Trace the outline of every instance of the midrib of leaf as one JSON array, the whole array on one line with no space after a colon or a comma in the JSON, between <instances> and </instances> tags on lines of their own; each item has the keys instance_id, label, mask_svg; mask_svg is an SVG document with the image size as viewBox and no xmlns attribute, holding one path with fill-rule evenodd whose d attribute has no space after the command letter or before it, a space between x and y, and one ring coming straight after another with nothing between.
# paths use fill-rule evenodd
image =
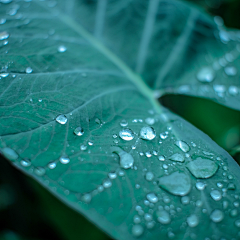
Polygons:
<instances>
[{"instance_id":1,"label":"midrib of leaf","mask_svg":"<svg viewBox=\"0 0 240 240\"><path fill-rule=\"evenodd\" d=\"M157 113L162 113L162 108L157 99L154 98L154 91L150 89L139 75L135 73L119 58L107 48L99 41L95 38L88 32L79 24L75 21L68 15L61 12L61 14L59 13L57 17L65 24L79 34L101 53L115 64L126 76L129 80L135 84L135 85L139 90L151 103ZM36 2L39 4L50 12L52 13L51 9L45 8L47 7L40 3L42 2Z\"/></svg>"}]
</instances>

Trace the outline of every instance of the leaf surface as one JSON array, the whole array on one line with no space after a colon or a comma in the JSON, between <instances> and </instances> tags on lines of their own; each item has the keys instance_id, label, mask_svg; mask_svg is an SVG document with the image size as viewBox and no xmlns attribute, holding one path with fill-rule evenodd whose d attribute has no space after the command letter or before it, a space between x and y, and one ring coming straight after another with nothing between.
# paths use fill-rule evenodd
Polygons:
<instances>
[{"instance_id":1,"label":"leaf surface","mask_svg":"<svg viewBox=\"0 0 240 240\"><path fill-rule=\"evenodd\" d=\"M1 138L0 145L2 154L11 161L15 166L34 178L61 200L85 216L115 239L157 239L161 238L193 239L199 237L200 228L202 239L209 238L237 237L239 222L238 217L239 193L238 184L240 173L239 167L231 157L207 136L185 121L161 106L154 98L154 92L128 66L88 32L74 19L74 15L64 13L61 9L66 2L61 0L55 6L52 2L42 1L1 3L0 12L7 20L1 27L1 36L6 36L0 41L9 41L0 48L2 70L0 85L0 132ZM201 180L196 172L201 172Z\"/></svg>"}]
</instances>

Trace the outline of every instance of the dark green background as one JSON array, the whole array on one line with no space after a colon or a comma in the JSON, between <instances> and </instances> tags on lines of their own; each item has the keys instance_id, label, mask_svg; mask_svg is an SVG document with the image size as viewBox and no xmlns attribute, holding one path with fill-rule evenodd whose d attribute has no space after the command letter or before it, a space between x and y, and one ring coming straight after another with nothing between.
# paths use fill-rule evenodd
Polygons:
<instances>
[{"instance_id":1,"label":"dark green background","mask_svg":"<svg viewBox=\"0 0 240 240\"><path fill-rule=\"evenodd\" d=\"M1 216L0 221L0 240L37 239L62 240L60 239L74 240L89 239L100 240L111 239L77 213L70 209L45 190L40 185L11 166L5 159L1 157L0 162L1 166L0 171L0 211ZM190 122L198 128L209 135L214 141L233 155L234 159L240 163L240 112L219 105L210 101L186 96L169 95L160 99L161 103ZM240 28L240 0L194 0L193 2L202 6L206 11L212 15L218 15L223 18L226 26L232 28Z\"/></svg>"}]
</instances>

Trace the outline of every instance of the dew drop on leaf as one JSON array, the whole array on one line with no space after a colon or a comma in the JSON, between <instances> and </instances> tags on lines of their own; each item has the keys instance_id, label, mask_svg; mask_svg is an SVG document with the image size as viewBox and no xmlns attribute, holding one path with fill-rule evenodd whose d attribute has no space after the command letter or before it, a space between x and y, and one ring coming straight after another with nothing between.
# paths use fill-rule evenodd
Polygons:
<instances>
[{"instance_id":1,"label":"dew drop on leaf","mask_svg":"<svg viewBox=\"0 0 240 240\"><path fill-rule=\"evenodd\" d=\"M147 172L145 177L147 181L152 181L154 177L154 174L151 172Z\"/></svg>"},{"instance_id":2,"label":"dew drop on leaf","mask_svg":"<svg viewBox=\"0 0 240 240\"><path fill-rule=\"evenodd\" d=\"M92 198L91 194L87 193L82 196L82 200L87 203L90 203Z\"/></svg>"},{"instance_id":3,"label":"dew drop on leaf","mask_svg":"<svg viewBox=\"0 0 240 240\"><path fill-rule=\"evenodd\" d=\"M62 45L58 47L58 52L60 52L61 53L66 51L68 49L63 45Z\"/></svg>"},{"instance_id":4,"label":"dew drop on leaf","mask_svg":"<svg viewBox=\"0 0 240 240\"><path fill-rule=\"evenodd\" d=\"M145 121L148 125L153 125L155 123L155 119L153 118L146 118Z\"/></svg>"},{"instance_id":5,"label":"dew drop on leaf","mask_svg":"<svg viewBox=\"0 0 240 240\"><path fill-rule=\"evenodd\" d=\"M119 147L112 147L111 149L113 153L117 153L120 158L120 166L125 169L131 168L133 166L134 160L131 154L128 153L124 151Z\"/></svg>"},{"instance_id":6,"label":"dew drop on leaf","mask_svg":"<svg viewBox=\"0 0 240 240\"><path fill-rule=\"evenodd\" d=\"M63 125L67 123L68 120L66 116L61 114L62 115L57 116L56 121L61 124L63 124Z\"/></svg>"},{"instance_id":7,"label":"dew drop on leaf","mask_svg":"<svg viewBox=\"0 0 240 240\"><path fill-rule=\"evenodd\" d=\"M120 126L125 127L129 124L128 123L124 118L120 123Z\"/></svg>"},{"instance_id":8,"label":"dew drop on leaf","mask_svg":"<svg viewBox=\"0 0 240 240\"><path fill-rule=\"evenodd\" d=\"M126 141L129 141L133 139L134 138L134 134L132 130L127 128L122 130L119 132L120 139L121 138Z\"/></svg>"},{"instance_id":9,"label":"dew drop on leaf","mask_svg":"<svg viewBox=\"0 0 240 240\"><path fill-rule=\"evenodd\" d=\"M216 210L213 210L210 216L210 218L212 221L218 223L216 222L221 222L223 220L224 216L223 212L220 210L218 209L214 209Z\"/></svg>"},{"instance_id":10,"label":"dew drop on leaf","mask_svg":"<svg viewBox=\"0 0 240 240\"><path fill-rule=\"evenodd\" d=\"M158 197L154 194L156 193L149 193L148 195L147 193L146 199L147 197L148 201L152 202L150 203L154 203L158 202Z\"/></svg>"},{"instance_id":11,"label":"dew drop on leaf","mask_svg":"<svg viewBox=\"0 0 240 240\"><path fill-rule=\"evenodd\" d=\"M71 161L70 160L68 157L62 156L59 158L59 161L63 164L67 164Z\"/></svg>"},{"instance_id":12,"label":"dew drop on leaf","mask_svg":"<svg viewBox=\"0 0 240 240\"><path fill-rule=\"evenodd\" d=\"M108 177L111 179L115 179L117 176L118 175L114 172L112 172L108 174Z\"/></svg>"},{"instance_id":13,"label":"dew drop on leaf","mask_svg":"<svg viewBox=\"0 0 240 240\"><path fill-rule=\"evenodd\" d=\"M196 184L196 188L201 191L205 189L206 185L205 183L201 182L197 182Z\"/></svg>"},{"instance_id":14,"label":"dew drop on leaf","mask_svg":"<svg viewBox=\"0 0 240 240\"><path fill-rule=\"evenodd\" d=\"M175 145L179 147L182 151L186 153L186 151L187 153L190 149L187 143L183 141L179 140L175 142Z\"/></svg>"},{"instance_id":15,"label":"dew drop on leaf","mask_svg":"<svg viewBox=\"0 0 240 240\"><path fill-rule=\"evenodd\" d=\"M190 200L191 199L187 196L183 196L181 199L181 203L185 205L189 204Z\"/></svg>"},{"instance_id":16,"label":"dew drop on leaf","mask_svg":"<svg viewBox=\"0 0 240 240\"><path fill-rule=\"evenodd\" d=\"M38 167L34 169L35 174L39 176L43 176L45 173L45 169L42 167Z\"/></svg>"},{"instance_id":17,"label":"dew drop on leaf","mask_svg":"<svg viewBox=\"0 0 240 240\"><path fill-rule=\"evenodd\" d=\"M156 212L157 218L158 221L163 224L168 224L172 221L171 220L170 216L168 212L164 210L160 210Z\"/></svg>"},{"instance_id":18,"label":"dew drop on leaf","mask_svg":"<svg viewBox=\"0 0 240 240\"><path fill-rule=\"evenodd\" d=\"M238 88L235 86L230 86L228 90L229 94L233 96L236 96L239 92Z\"/></svg>"},{"instance_id":19,"label":"dew drop on leaf","mask_svg":"<svg viewBox=\"0 0 240 240\"><path fill-rule=\"evenodd\" d=\"M224 68L225 73L229 76L235 76L237 73L237 69L233 66L228 66Z\"/></svg>"},{"instance_id":20,"label":"dew drop on leaf","mask_svg":"<svg viewBox=\"0 0 240 240\"><path fill-rule=\"evenodd\" d=\"M48 168L50 169L54 169L56 167L56 163L54 162L52 162L48 164Z\"/></svg>"},{"instance_id":21,"label":"dew drop on leaf","mask_svg":"<svg viewBox=\"0 0 240 240\"><path fill-rule=\"evenodd\" d=\"M200 157L195 160L191 162L186 165L190 172L197 178L209 178L215 174L218 168L218 165L214 162L210 160L204 159L200 158Z\"/></svg>"},{"instance_id":22,"label":"dew drop on leaf","mask_svg":"<svg viewBox=\"0 0 240 240\"><path fill-rule=\"evenodd\" d=\"M240 219L237 219L235 222L235 226L239 228L240 228Z\"/></svg>"},{"instance_id":23,"label":"dew drop on leaf","mask_svg":"<svg viewBox=\"0 0 240 240\"><path fill-rule=\"evenodd\" d=\"M169 157L170 160L180 162L184 162L184 156L182 154L176 153Z\"/></svg>"},{"instance_id":24,"label":"dew drop on leaf","mask_svg":"<svg viewBox=\"0 0 240 240\"><path fill-rule=\"evenodd\" d=\"M165 133L161 133L160 136L161 139L166 139L168 136L169 135Z\"/></svg>"},{"instance_id":25,"label":"dew drop on leaf","mask_svg":"<svg viewBox=\"0 0 240 240\"><path fill-rule=\"evenodd\" d=\"M151 127L145 126L147 127L143 127L140 131L140 137L145 140L153 140L156 136L155 130Z\"/></svg>"},{"instance_id":26,"label":"dew drop on leaf","mask_svg":"<svg viewBox=\"0 0 240 240\"><path fill-rule=\"evenodd\" d=\"M112 186L112 182L108 179L103 182L103 187L106 188L110 188Z\"/></svg>"},{"instance_id":27,"label":"dew drop on leaf","mask_svg":"<svg viewBox=\"0 0 240 240\"><path fill-rule=\"evenodd\" d=\"M6 23L6 19L5 18L1 18L3 19L0 19L0 23L1 25L5 23Z\"/></svg>"},{"instance_id":28,"label":"dew drop on leaf","mask_svg":"<svg viewBox=\"0 0 240 240\"><path fill-rule=\"evenodd\" d=\"M0 33L0 40L3 40L8 38L9 36L9 34L5 31L1 32Z\"/></svg>"},{"instance_id":29,"label":"dew drop on leaf","mask_svg":"<svg viewBox=\"0 0 240 240\"><path fill-rule=\"evenodd\" d=\"M135 215L133 219L134 223L136 223L137 224L141 222L141 220L140 216L136 215Z\"/></svg>"},{"instance_id":30,"label":"dew drop on leaf","mask_svg":"<svg viewBox=\"0 0 240 240\"><path fill-rule=\"evenodd\" d=\"M162 155L158 157L159 161L165 161L165 157Z\"/></svg>"},{"instance_id":31,"label":"dew drop on leaf","mask_svg":"<svg viewBox=\"0 0 240 240\"><path fill-rule=\"evenodd\" d=\"M8 159L12 161L14 161L18 159L18 154L12 149L7 147L2 149L1 148L1 153Z\"/></svg>"},{"instance_id":32,"label":"dew drop on leaf","mask_svg":"<svg viewBox=\"0 0 240 240\"><path fill-rule=\"evenodd\" d=\"M216 201L218 201L222 199L222 195L220 191L216 190L212 190L210 193L211 197Z\"/></svg>"},{"instance_id":33,"label":"dew drop on leaf","mask_svg":"<svg viewBox=\"0 0 240 240\"><path fill-rule=\"evenodd\" d=\"M146 157L150 158L152 155L150 151L148 151L145 153Z\"/></svg>"},{"instance_id":34,"label":"dew drop on leaf","mask_svg":"<svg viewBox=\"0 0 240 240\"><path fill-rule=\"evenodd\" d=\"M158 183L160 187L164 189L170 193L174 195L183 196L187 195L190 192L191 188L191 184L190 177L184 173L180 172L175 172L171 174L170 175L159 178L159 182Z\"/></svg>"},{"instance_id":35,"label":"dew drop on leaf","mask_svg":"<svg viewBox=\"0 0 240 240\"><path fill-rule=\"evenodd\" d=\"M142 235L144 231L143 227L140 225L134 225L132 228L132 232L133 236L138 237Z\"/></svg>"},{"instance_id":36,"label":"dew drop on leaf","mask_svg":"<svg viewBox=\"0 0 240 240\"><path fill-rule=\"evenodd\" d=\"M190 215L187 219L187 222L190 228L191 227L196 227L199 223L198 217L194 214Z\"/></svg>"},{"instance_id":37,"label":"dew drop on leaf","mask_svg":"<svg viewBox=\"0 0 240 240\"><path fill-rule=\"evenodd\" d=\"M9 76L9 73L0 73L0 77L6 78L5 77Z\"/></svg>"},{"instance_id":38,"label":"dew drop on leaf","mask_svg":"<svg viewBox=\"0 0 240 240\"><path fill-rule=\"evenodd\" d=\"M215 77L215 73L213 69L209 67L203 67L197 74L197 79L201 82L208 83L213 81Z\"/></svg>"},{"instance_id":39,"label":"dew drop on leaf","mask_svg":"<svg viewBox=\"0 0 240 240\"><path fill-rule=\"evenodd\" d=\"M27 159L23 159L25 160L21 160L20 163L23 167L29 167L31 165L31 161Z\"/></svg>"},{"instance_id":40,"label":"dew drop on leaf","mask_svg":"<svg viewBox=\"0 0 240 240\"><path fill-rule=\"evenodd\" d=\"M82 136L84 133L84 131L82 127L77 127L76 129L75 127L74 134L78 136Z\"/></svg>"},{"instance_id":41,"label":"dew drop on leaf","mask_svg":"<svg viewBox=\"0 0 240 240\"><path fill-rule=\"evenodd\" d=\"M31 72L33 71L31 67L27 67L25 71L26 71L27 74L33 73Z\"/></svg>"}]
</instances>

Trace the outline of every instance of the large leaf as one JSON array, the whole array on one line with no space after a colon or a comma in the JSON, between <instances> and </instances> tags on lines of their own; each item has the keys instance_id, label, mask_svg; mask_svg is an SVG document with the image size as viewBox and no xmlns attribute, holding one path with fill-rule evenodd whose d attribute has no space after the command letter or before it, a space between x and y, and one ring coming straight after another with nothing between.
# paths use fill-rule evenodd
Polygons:
<instances>
[{"instance_id":1,"label":"large leaf","mask_svg":"<svg viewBox=\"0 0 240 240\"><path fill-rule=\"evenodd\" d=\"M142 239L176 238L180 239L231 238L236 237L239 230L238 208L240 170L234 160L207 136L185 121L162 107L154 98L154 92L121 60L85 30L71 11L67 14L61 10L66 1L53 2L49 1L16 2L1 1L0 12L7 20L1 27L2 46L0 50L2 70L1 77L0 119L1 151L15 166L34 178L60 199L89 219L115 239L133 239L138 236ZM78 1L72 8L81 15L84 2L78 9ZM128 9L128 1L126 5L118 3L124 8ZM124 28L119 28L118 32L126 33ZM129 36L129 41L136 41ZM104 6L99 2L100 8Z\"/></svg>"}]
</instances>

